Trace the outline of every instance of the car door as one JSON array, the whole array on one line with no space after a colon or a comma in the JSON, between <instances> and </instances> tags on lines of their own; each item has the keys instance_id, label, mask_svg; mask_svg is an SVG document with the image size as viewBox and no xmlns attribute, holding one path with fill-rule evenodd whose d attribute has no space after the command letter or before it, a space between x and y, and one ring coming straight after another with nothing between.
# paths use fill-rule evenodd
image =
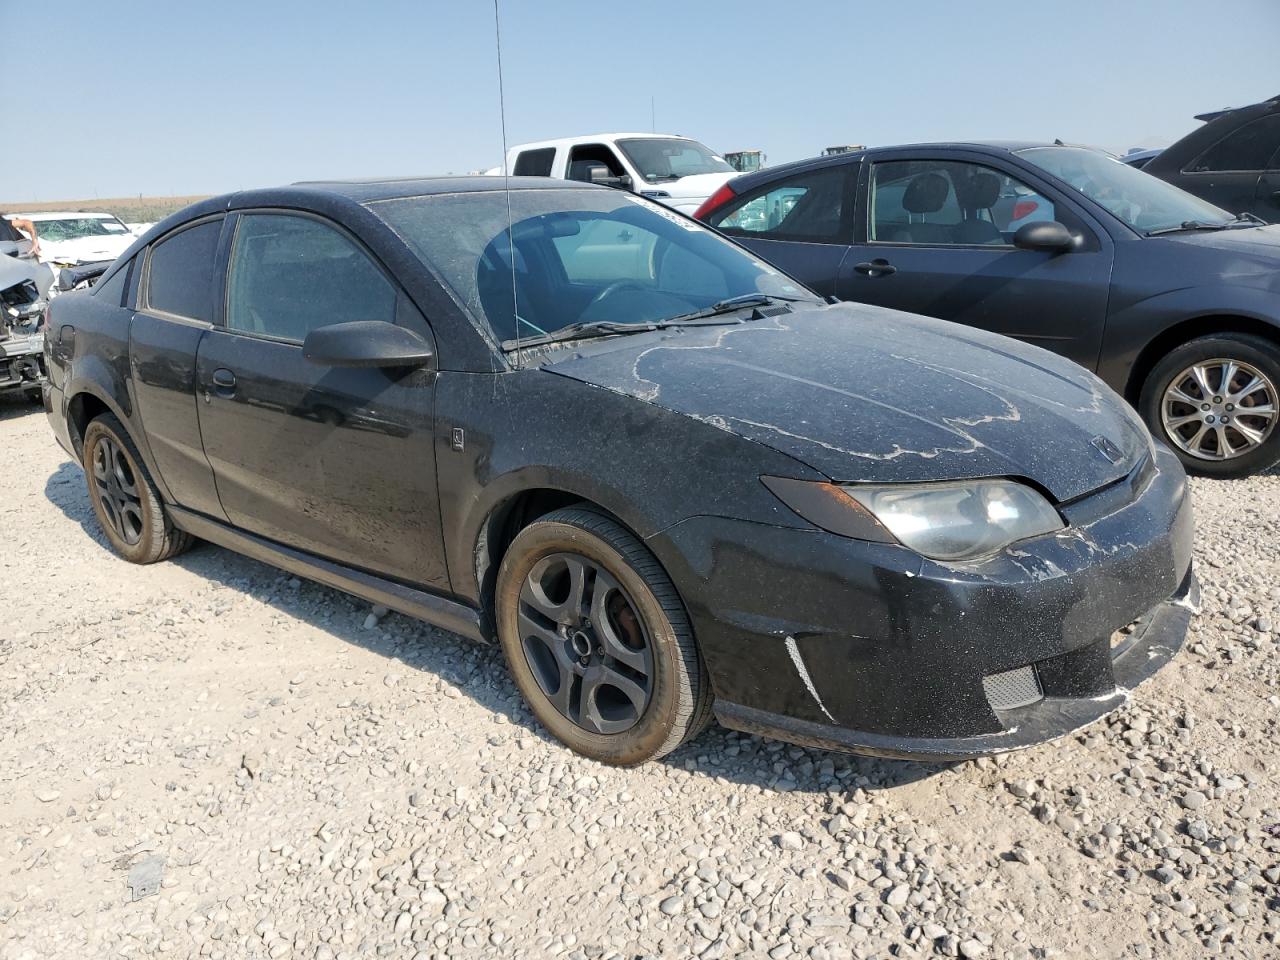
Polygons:
<instances>
[{"instance_id":1,"label":"car door","mask_svg":"<svg viewBox=\"0 0 1280 960\"><path fill-rule=\"evenodd\" d=\"M850 242L857 164L843 161L810 168L759 186L712 213L706 221L822 295L836 295L838 273Z\"/></svg>"},{"instance_id":2,"label":"car door","mask_svg":"<svg viewBox=\"0 0 1280 960\"><path fill-rule=\"evenodd\" d=\"M223 317L201 342L197 362L201 434L225 513L235 526L269 539L335 561L413 583L446 588L432 433L434 370L319 366L304 358L302 344L310 329L359 319L396 322L430 338L430 329L399 287L354 237L333 223L302 213L257 209L233 215L229 236Z\"/></svg>"},{"instance_id":3,"label":"car door","mask_svg":"<svg viewBox=\"0 0 1280 960\"><path fill-rule=\"evenodd\" d=\"M188 223L150 245L145 255L138 254L124 276L127 286L125 304L137 304L129 325L130 376L137 416L161 481L177 505L225 521L211 468L201 444L195 379L198 345L213 325L216 256L225 218L219 215Z\"/></svg>"},{"instance_id":4,"label":"car door","mask_svg":"<svg viewBox=\"0 0 1280 960\"><path fill-rule=\"evenodd\" d=\"M1113 257L1111 239L1048 185L1016 167L980 154L894 152L881 154L865 166L859 183L855 241L841 267L835 294L841 298L937 317L974 326L1050 349L1096 370L1104 330ZM1077 248L1064 254L1015 248L1013 234L1026 223L1058 220L1077 237Z\"/></svg>"}]
</instances>

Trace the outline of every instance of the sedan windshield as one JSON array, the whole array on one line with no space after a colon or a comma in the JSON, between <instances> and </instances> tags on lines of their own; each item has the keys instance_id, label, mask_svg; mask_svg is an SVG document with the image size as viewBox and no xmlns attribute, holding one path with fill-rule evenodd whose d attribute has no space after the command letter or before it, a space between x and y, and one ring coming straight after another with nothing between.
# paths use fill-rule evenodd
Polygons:
<instances>
[{"instance_id":1,"label":"sedan windshield","mask_svg":"<svg viewBox=\"0 0 1280 960\"><path fill-rule=\"evenodd\" d=\"M120 221L113 218L82 217L44 220L36 221L37 233L42 240L58 242L97 236L120 236L129 234L128 228Z\"/></svg>"},{"instance_id":2,"label":"sedan windshield","mask_svg":"<svg viewBox=\"0 0 1280 960\"><path fill-rule=\"evenodd\" d=\"M638 138L620 140L616 142L643 178L650 182L669 182L691 175L713 173L734 172L730 165L704 145L692 140L672 138Z\"/></svg>"},{"instance_id":3,"label":"sedan windshield","mask_svg":"<svg viewBox=\"0 0 1280 960\"><path fill-rule=\"evenodd\" d=\"M1071 187L1102 206L1133 229L1142 233L1175 229L1185 225L1212 226L1226 225L1236 220L1231 214L1168 183L1097 151L1078 147L1037 147L1020 151L1020 156L1064 181Z\"/></svg>"},{"instance_id":4,"label":"sedan windshield","mask_svg":"<svg viewBox=\"0 0 1280 960\"><path fill-rule=\"evenodd\" d=\"M510 229L507 194L501 191L447 194L373 202L368 206L400 235L473 315L486 324L497 342L546 337L571 326L591 326L593 334L618 333L722 307L725 301L754 294L783 299L816 299L814 295L783 274L699 224L640 197L610 189L541 189L510 191Z\"/></svg>"}]
</instances>

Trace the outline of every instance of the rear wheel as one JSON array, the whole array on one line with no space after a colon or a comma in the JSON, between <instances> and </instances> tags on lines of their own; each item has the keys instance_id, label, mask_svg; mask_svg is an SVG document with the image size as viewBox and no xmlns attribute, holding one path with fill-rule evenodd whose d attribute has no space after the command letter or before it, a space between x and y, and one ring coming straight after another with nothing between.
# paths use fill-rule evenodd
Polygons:
<instances>
[{"instance_id":1,"label":"rear wheel","mask_svg":"<svg viewBox=\"0 0 1280 960\"><path fill-rule=\"evenodd\" d=\"M192 541L190 535L174 527L134 444L116 417L110 414L102 414L89 423L84 435L83 462L90 499L99 524L113 549L128 561L144 564L166 559L188 548Z\"/></svg>"},{"instance_id":2,"label":"rear wheel","mask_svg":"<svg viewBox=\"0 0 1280 960\"><path fill-rule=\"evenodd\" d=\"M498 576L496 604L499 638L516 684L538 720L566 745L581 754L609 764L630 765L661 757L704 729L710 719L711 694L686 613L671 580L645 546L610 517L586 508L565 508L542 517L520 532L505 554Z\"/></svg>"},{"instance_id":3,"label":"rear wheel","mask_svg":"<svg viewBox=\"0 0 1280 960\"><path fill-rule=\"evenodd\" d=\"M1193 340L1173 350L1154 367L1143 386L1139 409L1150 430L1176 452L1189 472L1223 478L1243 477L1280 461L1280 348L1267 340L1249 335L1229 333Z\"/></svg>"}]
</instances>

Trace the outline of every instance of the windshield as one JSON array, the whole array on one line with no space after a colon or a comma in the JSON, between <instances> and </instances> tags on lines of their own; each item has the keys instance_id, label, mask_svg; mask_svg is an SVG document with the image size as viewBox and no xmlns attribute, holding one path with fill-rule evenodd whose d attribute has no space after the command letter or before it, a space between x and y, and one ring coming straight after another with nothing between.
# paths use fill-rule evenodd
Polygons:
<instances>
[{"instance_id":1,"label":"windshield","mask_svg":"<svg viewBox=\"0 0 1280 960\"><path fill-rule=\"evenodd\" d=\"M497 342L542 336L578 323L650 324L704 310L729 298L756 293L788 298L816 299L814 295L783 274L699 224L642 198L609 189L541 189L510 191L514 259L508 239L508 203L505 191L447 194L373 202L368 207L392 227L474 316L487 324Z\"/></svg>"},{"instance_id":2,"label":"windshield","mask_svg":"<svg viewBox=\"0 0 1280 960\"><path fill-rule=\"evenodd\" d=\"M1137 231L1144 233L1178 227L1185 223L1223 224L1234 220L1231 214L1159 179L1094 150L1075 147L1038 147L1020 151L1019 155L1064 181Z\"/></svg>"},{"instance_id":3,"label":"windshield","mask_svg":"<svg viewBox=\"0 0 1280 960\"><path fill-rule=\"evenodd\" d=\"M649 182L672 181L685 176L710 173L734 172L732 167L703 144L691 140L671 138L636 138L616 141L619 146L642 177Z\"/></svg>"},{"instance_id":4,"label":"windshield","mask_svg":"<svg viewBox=\"0 0 1280 960\"><path fill-rule=\"evenodd\" d=\"M43 240L58 242L96 236L121 236L130 234L128 228L121 222L113 218L95 218L85 217L60 219L40 220L35 222L38 235Z\"/></svg>"}]
</instances>

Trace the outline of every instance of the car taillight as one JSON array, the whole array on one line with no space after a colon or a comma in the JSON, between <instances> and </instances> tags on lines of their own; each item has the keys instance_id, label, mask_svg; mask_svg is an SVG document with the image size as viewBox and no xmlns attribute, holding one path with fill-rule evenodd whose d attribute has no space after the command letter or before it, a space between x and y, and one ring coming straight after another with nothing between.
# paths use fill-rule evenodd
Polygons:
<instances>
[{"instance_id":1,"label":"car taillight","mask_svg":"<svg viewBox=\"0 0 1280 960\"><path fill-rule=\"evenodd\" d=\"M709 197L694 213L694 218L698 220L703 221L718 209L734 199L736 195L729 185L725 184Z\"/></svg>"},{"instance_id":2,"label":"car taillight","mask_svg":"<svg viewBox=\"0 0 1280 960\"><path fill-rule=\"evenodd\" d=\"M1038 205L1037 201L1031 200L1020 200L1015 203L1013 210L1011 219L1015 221L1027 217L1037 209Z\"/></svg>"}]
</instances>

